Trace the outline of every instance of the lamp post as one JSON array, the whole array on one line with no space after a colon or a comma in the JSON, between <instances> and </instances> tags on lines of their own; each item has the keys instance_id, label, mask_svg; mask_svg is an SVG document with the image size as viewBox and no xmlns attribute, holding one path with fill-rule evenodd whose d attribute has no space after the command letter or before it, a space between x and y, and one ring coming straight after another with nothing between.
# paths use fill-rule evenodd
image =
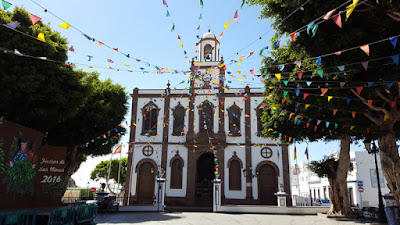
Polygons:
<instances>
[{"instance_id":1,"label":"lamp post","mask_svg":"<svg viewBox=\"0 0 400 225\"><path fill-rule=\"evenodd\" d=\"M366 140L365 138L364 144L366 149L369 154L374 154L375 164L377 180L378 188L379 211L378 212L379 216L379 220L383 221L385 217L382 195L381 193L380 180L376 154L379 152L379 148L375 145L375 142L372 142L372 148L371 145L371 141L368 137Z\"/></svg>"},{"instance_id":2,"label":"lamp post","mask_svg":"<svg viewBox=\"0 0 400 225\"><path fill-rule=\"evenodd\" d=\"M251 165L248 170L248 171L245 169L243 169L243 173L244 177L248 178L247 177L253 178L258 176L258 172L257 172L254 174L253 174Z\"/></svg>"}]
</instances>

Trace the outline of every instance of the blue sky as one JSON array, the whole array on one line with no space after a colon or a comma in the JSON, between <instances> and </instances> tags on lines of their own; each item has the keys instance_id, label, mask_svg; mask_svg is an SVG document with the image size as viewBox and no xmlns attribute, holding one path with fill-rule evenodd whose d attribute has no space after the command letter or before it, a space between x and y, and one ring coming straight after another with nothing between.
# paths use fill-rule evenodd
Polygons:
<instances>
[{"instance_id":1,"label":"blue sky","mask_svg":"<svg viewBox=\"0 0 400 225\"><path fill-rule=\"evenodd\" d=\"M232 72L237 78L227 77L230 87L244 87L246 82L250 83L252 87L261 87L261 82L257 79L252 78L249 69L259 69L261 58L258 54L260 49L271 45L270 39L274 32L270 26L270 21L258 19L262 8L245 6L240 10L241 0L204 0L204 8L201 8L199 0L166 0L168 8L162 4L162 0L135 1L75 0L64 1L44 0L34 0L39 4L88 35L110 46L141 60L160 67L179 70L188 70L190 66L188 59L183 58L185 49L190 59L195 56L197 35L202 35L209 29L218 36L223 31L223 36L220 40L220 51L227 65L227 70ZM140 67L153 71L155 67L148 67L144 64L128 58L106 47L99 47L97 43L88 40L80 33L71 27L67 30L57 26L62 22L29 0L9 0L14 6L22 6L31 13L42 18L44 23L49 25L68 39L69 45L73 45L76 53L70 52L68 61L92 65L96 68L91 69L86 66L76 67L88 71L99 71L103 80L109 78L125 87L128 93L132 93L133 88L137 87L143 89L156 89L165 88L169 79L173 88L187 88L187 83L177 85L182 81L187 81L189 76L182 73L174 74L132 73L106 69L98 69L96 66L126 69L138 71ZM339 149L339 141L326 143L321 142L309 143L309 150L310 160L318 160L333 151ZM109 159L109 155L105 157L90 158L73 177L81 187L85 187L89 177L88 172L92 170L96 164L102 160ZM304 153L307 143L297 144L298 162L307 161ZM229 64L230 59L237 60L241 55L249 55L250 51L255 53L238 67L237 63ZM242 75L248 75L249 80L237 81L243 76L236 74L238 70L242 71ZM239 25L233 19L234 13L238 8ZM352 145L352 150L364 150L363 146ZM125 145L122 152L124 158L129 148ZM293 163L293 146L290 146L290 158ZM128 134L122 138L122 143L128 143ZM184 48L179 46L178 34L181 38ZM224 30L224 24L231 20L229 27ZM94 56L89 63L87 55ZM173 22L175 26L175 31L171 32ZM115 63L108 63L106 59L111 59ZM167 9L171 16L166 18ZM97 182L90 181L93 187ZM123 63L127 63L130 67L126 67ZM200 12L203 19L199 20ZM200 31L195 30L200 25ZM21 53L24 49L18 49Z\"/></svg>"}]
</instances>

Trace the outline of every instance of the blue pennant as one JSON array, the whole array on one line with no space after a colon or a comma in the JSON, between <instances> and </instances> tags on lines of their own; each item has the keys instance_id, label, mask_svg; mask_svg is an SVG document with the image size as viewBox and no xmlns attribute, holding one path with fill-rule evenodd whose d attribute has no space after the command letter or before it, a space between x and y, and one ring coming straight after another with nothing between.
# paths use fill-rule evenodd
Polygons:
<instances>
[{"instance_id":1,"label":"blue pennant","mask_svg":"<svg viewBox=\"0 0 400 225\"><path fill-rule=\"evenodd\" d=\"M396 47L398 38L397 36L392 36L394 37L390 37L389 39L391 43L394 47Z\"/></svg>"},{"instance_id":2,"label":"blue pennant","mask_svg":"<svg viewBox=\"0 0 400 225\"><path fill-rule=\"evenodd\" d=\"M299 96L300 89L296 88L295 87L295 92L296 96Z\"/></svg>"},{"instance_id":3,"label":"blue pennant","mask_svg":"<svg viewBox=\"0 0 400 225\"><path fill-rule=\"evenodd\" d=\"M368 82L368 87L371 87L372 86L374 82Z\"/></svg>"},{"instance_id":4,"label":"blue pennant","mask_svg":"<svg viewBox=\"0 0 400 225\"><path fill-rule=\"evenodd\" d=\"M348 106L351 100L351 98L347 98L346 100L347 102L347 104Z\"/></svg>"},{"instance_id":5,"label":"blue pennant","mask_svg":"<svg viewBox=\"0 0 400 225\"><path fill-rule=\"evenodd\" d=\"M321 66L321 63L322 59L320 55L319 57L317 57L315 58L316 62L319 67Z\"/></svg>"},{"instance_id":6,"label":"blue pennant","mask_svg":"<svg viewBox=\"0 0 400 225\"><path fill-rule=\"evenodd\" d=\"M387 83L387 87L390 89L392 87L393 83Z\"/></svg>"},{"instance_id":7,"label":"blue pennant","mask_svg":"<svg viewBox=\"0 0 400 225\"><path fill-rule=\"evenodd\" d=\"M390 57L392 58L392 59L395 64L398 65L399 63L399 55L395 55Z\"/></svg>"},{"instance_id":8,"label":"blue pennant","mask_svg":"<svg viewBox=\"0 0 400 225\"><path fill-rule=\"evenodd\" d=\"M342 65L337 67L340 71L344 71L345 67L346 66Z\"/></svg>"}]
</instances>

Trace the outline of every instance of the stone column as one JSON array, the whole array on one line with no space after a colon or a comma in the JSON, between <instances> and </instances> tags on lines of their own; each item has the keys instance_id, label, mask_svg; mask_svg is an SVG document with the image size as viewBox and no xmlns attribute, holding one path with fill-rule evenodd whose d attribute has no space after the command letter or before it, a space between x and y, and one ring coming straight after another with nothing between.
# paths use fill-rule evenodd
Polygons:
<instances>
[{"instance_id":1,"label":"stone column","mask_svg":"<svg viewBox=\"0 0 400 225\"><path fill-rule=\"evenodd\" d=\"M157 194L157 198L156 196L157 204L157 211L163 211L165 206L164 202L165 196L165 178L157 178L157 189L158 187Z\"/></svg>"},{"instance_id":2,"label":"stone column","mask_svg":"<svg viewBox=\"0 0 400 225\"><path fill-rule=\"evenodd\" d=\"M251 112L250 95L250 89L247 85L245 91L246 97L247 95L245 102L245 115L250 115L246 117L245 118L245 161L246 159L245 165L246 173L250 171L250 167L252 167L251 156L252 155L251 148L251 120L250 116ZM253 180L252 176L247 176L246 179L246 199L250 201L254 200L253 199L252 178Z\"/></svg>"}]
</instances>

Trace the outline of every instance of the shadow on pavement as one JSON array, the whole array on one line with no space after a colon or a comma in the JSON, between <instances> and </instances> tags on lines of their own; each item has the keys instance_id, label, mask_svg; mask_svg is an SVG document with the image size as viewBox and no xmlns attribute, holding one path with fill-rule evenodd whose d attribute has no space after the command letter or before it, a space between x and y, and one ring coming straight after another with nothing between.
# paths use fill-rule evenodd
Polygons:
<instances>
[{"instance_id":1,"label":"shadow on pavement","mask_svg":"<svg viewBox=\"0 0 400 225\"><path fill-rule=\"evenodd\" d=\"M95 222L100 225L103 224L109 224L130 223L136 223L154 221L166 221L175 219L179 219L181 218L180 213L176 213L176 216L169 213L167 215L163 213L145 212L134 212L132 213L127 213L105 214L100 214L96 217Z\"/></svg>"}]
</instances>

